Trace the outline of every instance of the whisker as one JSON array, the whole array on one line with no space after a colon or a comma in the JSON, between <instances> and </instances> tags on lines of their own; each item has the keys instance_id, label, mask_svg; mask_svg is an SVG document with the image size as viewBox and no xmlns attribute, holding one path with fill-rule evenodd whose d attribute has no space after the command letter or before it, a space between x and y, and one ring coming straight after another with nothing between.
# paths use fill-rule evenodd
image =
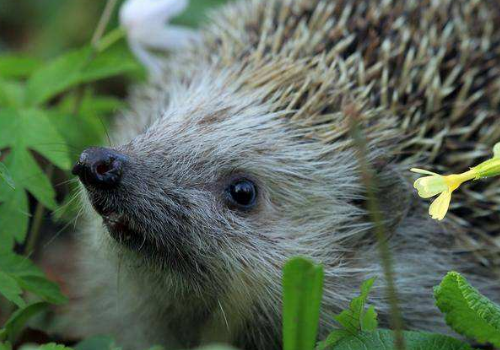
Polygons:
<instances>
[{"instance_id":1,"label":"whisker","mask_svg":"<svg viewBox=\"0 0 500 350\"><path fill-rule=\"evenodd\" d=\"M58 187L68 184L74 183L78 183L79 180L75 177L68 179L64 181L62 181L54 185L54 187Z\"/></svg>"},{"instance_id":2,"label":"whisker","mask_svg":"<svg viewBox=\"0 0 500 350\"><path fill-rule=\"evenodd\" d=\"M113 143L109 134L106 126L101 116L98 116L98 118L103 128L105 133L108 140L109 145L112 147L113 147Z\"/></svg>"}]
</instances>

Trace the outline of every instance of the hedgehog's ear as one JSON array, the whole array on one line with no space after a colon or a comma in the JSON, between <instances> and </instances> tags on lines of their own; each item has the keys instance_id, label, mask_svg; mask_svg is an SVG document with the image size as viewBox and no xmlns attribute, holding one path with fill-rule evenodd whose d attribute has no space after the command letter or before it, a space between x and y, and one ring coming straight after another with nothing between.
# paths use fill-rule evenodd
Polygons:
<instances>
[{"instance_id":1,"label":"hedgehog's ear","mask_svg":"<svg viewBox=\"0 0 500 350\"><path fill-rule=\"evenodd\" d=\"M388 165L381 169L377 173L377 182L378 188L377 193L377 197L380 209L384 218L385 224L389 230L393 230L402 222L409 212L412 202L412 190L410 185L396 166Z\"/></svg>"}]
</instances>

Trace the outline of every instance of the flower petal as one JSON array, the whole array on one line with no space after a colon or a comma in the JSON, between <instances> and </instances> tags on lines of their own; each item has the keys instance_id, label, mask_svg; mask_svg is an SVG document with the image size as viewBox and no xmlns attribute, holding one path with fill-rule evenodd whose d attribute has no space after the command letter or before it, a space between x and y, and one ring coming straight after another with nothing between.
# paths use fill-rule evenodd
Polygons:
<instances>
[{"instance_id":1,"label":"flower petal","mask_svg":"<svg viewBox=\"0 0 500 350\"><path fill-rule=\"evenodd\" d=\"M445 191L432 203L429 209L429 213L433 219L439 220L443 220L449 208L450 203L451 199L451 192L449 191Z\"/></svg>"},{"instance_id":2,"label":"flower petal","mask_svg":"<svg viewBox=\"0 0 500 350\"><path fill-rule=\"evenodd\" d=\"M188 4L188 0L128 0L121 6L119 15L121 25L130 30L134 28L146 26L154 24L158 25L161 24L165 25L167 20L178 15L184 11Z\"/></svg>"},{"instance_id":3,"label":"flower petal","mask_svg":"<svg viewBox=\"0 0 500 350\"><path fill-rule=\"evenodd\" d=\"M494 158L500 158L500 143L499 143L495 144L495 145L493 149L494 154Z\"/></svg>"},{"instance_id":4,"label":"flower petal","mask_svg":"<svg viewBox=\"0 0 500 350\"><path fill-rule=\"evenodd\" d=\"M439 174L429 171L423 169L415 168L411 168L410 171L421 174L428 175L439 175Z\"/></svg>"},{"instance_id":5,"label":"flower petal","mask_svg":"<svg viewBox=\"0 0 500 350\"><path fill-rule=\"evenodd\" d=\"M186 48L190 43L194 43L200 40L200 36L199 32L183 26L165 25L160 26L146 26L135 31L129 34L129 40L137 41L143 46L157 50L180 50Z\"/></svg>"},{"instance_id":6,"label":"flower petal","mask_svg":"<svg viewBox=\"0 0 500 350\"><path fill-rule=\"evenodd\" d=\"M418 190L418 195L423 198L429 198L448 190L448 187L443 177L439 175L434 175L432 176L428 176L417 179L414 183L414 188Z\"/></svg>"}]
</instances>

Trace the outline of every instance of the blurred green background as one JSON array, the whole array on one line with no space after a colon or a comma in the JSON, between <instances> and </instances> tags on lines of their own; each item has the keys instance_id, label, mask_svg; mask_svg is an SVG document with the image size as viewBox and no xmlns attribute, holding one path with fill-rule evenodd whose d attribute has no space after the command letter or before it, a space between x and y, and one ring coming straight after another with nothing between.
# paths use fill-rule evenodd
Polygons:
<instances>
[{"instance_id":1,"label":"blurred green background","mask_svg":"<svg viewBox=\"0 0 500 350\"><path fill-rule=\"evenodd\" d=\"M81 46L89 42L100 15L107 1L101 0L0 0L0 52L11 51L18 51L44 59L52 58L65 50ZM187 10L180 17L175 19L174 23L195 27L201 24L206 18L206 12L210 9L227 1L228 0L192 0ZM117 16L116 11L109 28L117 27Z\"/></svg>"}]
</instances>

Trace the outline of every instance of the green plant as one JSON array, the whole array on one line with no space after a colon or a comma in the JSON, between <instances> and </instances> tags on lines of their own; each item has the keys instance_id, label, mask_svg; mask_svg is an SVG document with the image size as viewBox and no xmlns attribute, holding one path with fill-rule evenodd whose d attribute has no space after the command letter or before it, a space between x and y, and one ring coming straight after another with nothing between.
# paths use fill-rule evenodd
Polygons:
<instances>
[{"instance_id":1,"label":"green plant","mask_svg":"<svg viewBox=\"0 0 500 350\"><path fill-rule=\"evenodd\" d=\"M117 78L122 82L143 80L144 70L133 57L127 47L122 30L118 28L103 36L118 1L108 2L92 39L92 43L81 48L70 50L51 60L46 61L26 55L9 53L0 55L0 297L1 316L7 318L0 331L0 349L11 349L18 340L27 323L35 316L48 310L49 306L64 304L66 300L58 285L47 278L44 274L29 258L36 249L43 216L46 210L54 211L56 219L63 216L63 210L70 205L71 200L57 201L53 176L65 174L68 179L70 167L84 148L102 143L106 132L106 118L124 106L123 100L107 93L102 93L102 82ZM181 21L190 21L191 26L202 18L202 12L224 0L203 2L203 9L197 9L195 16L187 16ZM78 345L74 349L93 348L113 348L101 340L100 346L91 340ZM65 349L62 345L46 344L41 349Z\"/></svg>"},{"instance_id":2,"label":"green plant","mask_svg":"<svg viewBox=\"0 0 500 350\"><path fill-rule=\"evenodd\" d=\"M113 112L120 102L111 97L94 95L89 89L81 93L80 86L102 79L121 74L137 73L141 68L123 48L111 48L103 52L95 52L90 46L86 48L70 52L32 71L25 70L23 78L10 79L0 76L3 81L0 87L0 149L7 150L2 158L4 179L8 173L9 182L0 183L0 223L0 241L3 246L11 246L16 242L21 243L25 241L28 230L29 213L27 192L34 196L38 202L46 208L53 210L57 208L54 190L46 170L49 166L68 171L74 158L71 154L70 149L80 150L86 146L89 139L95 141L101 139L102 133L96 127L88 133L92 125L96 125L95 108L100 108L101 115ZM87 125L85 137L69 138L82 133L81 125ZM92 111L89 106L95 106Z\"/></svg>"},{"instance_id":3,"label":"green plant","mask_svg":"<svg viewBox=\"0 0 500 350\"><path fill-rule=\"evenodd\" d=\"M454 330L458 333L475 340L480 343L490 343L500 348L500 306L494 303L469 284L465 278L456 272L449 272L443 280L440 285L435 288L434 294L439 308L445 315L446 323Z\"/></svg>"},{"instance_id":4,"label":"green plant","mask_svg":"<svg viewBox=\"0 0 500 350\"><path fill-rule=\"evenodd\" d=\"M285 349L314 350L315 346L314 342L298 342L302 339L315 339L319 319L307 315L319 315L319 303L321 292L322 271L321 267L304 258L294 258L285 265L284 272L284 295L289 295L284 300L284 331ZM438 307L445 314L447 323L458 333L481 343L492 343L497 346L500 335L500 307L482 295L475 289L458 273L451 271L435 289L435 295ZM395 335L393 330L378 328L377 314L373 306L366 307L371 287L376 280L372 278L362 283L360 295L352 300L348 309L333 317L340 327L333 330L327 338L316 345L317 350L395 349ZM445 335L426 332L404 331L403 336L407 349L446 350L472 350L470 345L462 341ZM294 323L295 327L286 327L287 322ZM309 303L301 298L308 297Z\"/></svg>"},{"instance_id":5,"label":"green plant","mask_svg":"<svg viewBox=\"0 0 500 350\"><path fill-rule=\"evenodd\" d=\"M66 205L56 200L56 192L52 178L55 172L66 174L82 148L102 142L105 135L106 118L124 105L122 99L102 91L103 81L118 77L122 81L143 79L143 70L132 57L125 44L120 29L114 29L104 36L97 29L91 44L65 52L55 59L46 61L34 57L10 53L0 55L0 293L6 305L2 309L8 315L0 331L0 350L11 350L32 318L46 311L52 305L62 305L67 301L57 284L49 280L29 258L35 249L43 210L54 210ZM348 308L332 318L339 324L327 338L317 343L323 280L323 267L303 258L294 258L285 265L283 279L283 342L285 350L317 350L394 349L398 332L397 317L393 328L397 331L378 328L376 308L369 306L369 293L376 280L371 278L362 284L360 295L352 300ZM445 315L446 322L458 333L476 341L500 346L500 307L483 296L458 273L450 272L435 290L436 304ZM405 331L401 333L408 349L471 350L468 344L450 337L434 333ZM120 350L113 340L107 336L85 339L71 348L51 343L32 348L46 350ZM180 24L196 25L201 21L206 10L227 0L192 1L188 12L172 22ZM357 112L352 110L352 133L360 155L366 154L364 138L355 121ZM385 242L382 218L378 217L377 203L372 197L370 212L381 242ZM365 186L371 190L374 179L366 159L359 157ZM388 247L380 244L381 256L387 277L392 278L392 269ZM388 294L397 316L397 300L394 283ZM209 346L203 350L231 350L224 346ZM101 21L100 29L105 29L110 12ZM14 254L13 249L17 245L17 252L25 255ZM30 197L36 208L30 208Z\"/></svg>"},{"instance_id":6,"label":"green plant","mask_svg":"<svg viewBox=\"0 0 500 350\"><path fill-rule=\"evenodd\" d=\"M14 343L25 325L30 318L43 311L51 304L62 304L66 302L66 298L61 292L57 284L48 280L40 269L35 266L28 258L7 252L0 254L0 294L9 301L13 303L17 306L17 310L11 314L4 326L0 331L0 341L7 341ZM23 292L31 292L37 299L28 301L23 296Z\"/></svg>"}]
</instances>

